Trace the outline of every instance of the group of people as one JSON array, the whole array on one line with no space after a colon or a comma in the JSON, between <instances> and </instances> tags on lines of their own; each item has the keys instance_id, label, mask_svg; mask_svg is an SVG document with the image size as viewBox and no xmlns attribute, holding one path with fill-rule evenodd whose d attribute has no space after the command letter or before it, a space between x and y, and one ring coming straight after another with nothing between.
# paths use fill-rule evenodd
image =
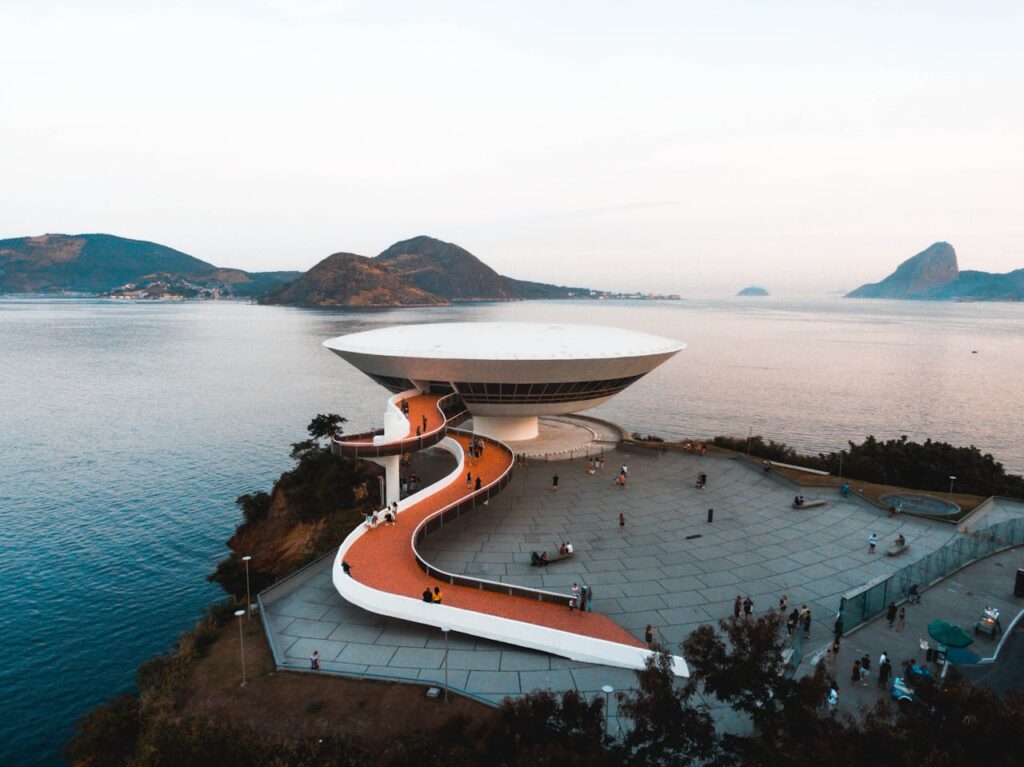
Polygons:
<instances>
[{"instance_id":1,"label":"group of people","mask_svg":"<svg viewBox=\"0 0 1024 767\"><path fill-rule=\"evenodd\" d=\"M878 536L874 533L869 534L868 544L869 548L868 553L872 554L876 553L876 549L878 541ZM893 541L896 547L903 547L907 545L907 539L901 531Z\"/></svg>"},{"instance_id":2,"label":"group of people","mask_svg":"<svg viewBox=\"0 0 1024 767\"><path fill-rule=\"evenodd\" d=\"M485 445L484 441L477 437L474 437L467 448L468 460L473 464L477 463L484 453Z\"/></svg>"},{"instance_id":3,"label":"group of people","mask_svg":"<svg viewBox=\"0 0 1024 767\"><path fill-rule=\"evenodd\" d=\"M401 492L403 496L418 489L420 482L419 478L414 472L405 477L401 478L400 485Z\"/></svg>"},{"instance_id":4,"label":"group of people","mask_svg":"<svg viewBox=\"0 0 1024 767\"><path fill-rule=\"evenodd\" d=\"M481 478L478 474L475 479L475 486L474 484L474 480L472 472L467 472L466 479L466 487L472 487L476 490L480 490L482 487L482 482Z\"/></svg>"},{"instance_id":5,"label":"group of people","mask_svg":"<svg viewBox=\"0 0 1024 767\"><path fill-rule=\"evenodd\" d=\"M602 453L595 458L589 459L587 473L593 475L596 470L604 470L605 459Z\"/></svg>"},{"instance_id":6,"label":"group of people","mask_svg":"<svg viewBox=\"0 0 1024 767\"><path fill-rule=\"evenodd\" d=\"M906 609L905 606L900 606L898 609L894 601L890 603L886 610L886 619L888 623L888 628L901 632L905 626Z\"/></svg>"},{"instance_id":7,"label":"group of people","mask_svg":"<svg viewBox=\"0 0 1024 767\"><path fill-rule=\"evenodd\" d=\"M392 525L396 523L398 514L398 502L393 502L382 510L376 510L366 516L365 521L366 526L370 528L375 528L382 523Z\"/></svg>"},{"instance_id":8,"label":"group of people","mask_svg":"<svg viewBox=\"0 0 1024 767\"><path fill-rule=\"evenodd\" d=\"M585 585L581 588L578 583L574 582L571 591L571 596L569 602L569 608L570 612L577 608L581 612L592 612L592 603L593 591L590 586Z\"/></svg>"},{"instance_id":9,"label":"group of people","mask_svg":"<svg viewBox=\"0 0 1024 767\"><path fill-rule=\"evenodd\" d=\"M805 504L805 499L803 495L798 495L794 497L793 505L796 507L801 507Z\"/></svg>"},{"instance_id":10,"label":"group of people","mask_svg":"<svg viewBox=\"0 0 1024 767\"><path fill-rule=\"evenodd\" d=\"M789 607L788 596L783 594L779 601L778 611L781 616L786 616L786 624L787 634L790 638L798 629L802 629L804 638L809 640L811 625L811 609L804 603L799 609L795 608L787 615L786 611ZM743 597L736 595L733 607L734 619L738 620L741 616L747 620L753 617L754 602L750 596Z\"/></svg>"},{"instance_id":11,"label":"group of people","mask_svg":"<svg viewBox=\"0 0 1024 767\"><path fill-rule=\"evenodd\" d=\"M551 561L546 551L539 553L535 551L531 551L531 566L543 566L549 564ZM574 551L572 544L569 542L562 542L559 546L559 559L567 557L572 555Z\"/></svg>"},{"instance_id":12,"label":"group of people","mask_svg":"<svg viewBox=\"0 0 1024 767\"><path fill-rule=\"evenodd\" d=\"M443 593L438 586L435 586L432 591L429 585L424 590L422 594L422 601L427 603L438 604L442 604Z\"/></svg>"},{"instance_id":13,"label":"group of people","mask_svg":"<svg viewBox=\"0 0 1024 767\"><path fill-rule=\"evenodd\" d=\"M804 639L810 639L811 622L812 618L810 608L805 604L798 609L795 608L788 614L786 623L787 635L791 637L798 629L802 630Z\"/></svg>"},{"instance_id":14,"label":"group of people","mask_svg":"<svg viewBox=\"0 0 1024 767\"><path fill-rule=\"evenodd\" d=\"M898 500L895 504L891 504L888 508L889 516L891 517L895 517L899 516L902 512L903 504L902 500Z\"/></svg>"}]
</instances>

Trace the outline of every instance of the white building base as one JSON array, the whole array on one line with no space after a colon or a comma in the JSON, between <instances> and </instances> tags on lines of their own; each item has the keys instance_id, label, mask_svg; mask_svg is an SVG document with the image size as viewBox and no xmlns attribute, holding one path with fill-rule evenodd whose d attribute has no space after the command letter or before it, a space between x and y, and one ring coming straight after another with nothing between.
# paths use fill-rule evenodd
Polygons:
<instances>
[{"instance_id":1,"label":"white building base","mask_svg":"<svg viewBox=\"0 0 1024 767\"><path fill-rule=\"evenodd\" d=\"M519 441L533 439L539 435L538 416L484 416L473 414L473 432L502 441Z\"/></svg>"}]
</instances>

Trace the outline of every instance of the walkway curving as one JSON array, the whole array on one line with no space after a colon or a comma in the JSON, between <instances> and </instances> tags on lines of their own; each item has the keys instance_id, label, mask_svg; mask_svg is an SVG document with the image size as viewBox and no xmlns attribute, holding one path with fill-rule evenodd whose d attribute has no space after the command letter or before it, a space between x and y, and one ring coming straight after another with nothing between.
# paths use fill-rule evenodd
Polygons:
<instances>
[{"instance_id":1,"label":"walkway curving","mask_svg":"<svg viewBox=\"0 0 1024 767\"><path fill-rule=\"evenodd\" d=\"M397 523L369 529L361 526L342 543L335 561L334 582L339 593L355 605L390 616L438 626L447 625L462 632L587 661L640 669L649 653L645 644L603 614L566 609L564 596L527 587L525 596L488 588L489 584L461 585L427 574L415 553L417 529L446 510L460 505L475 494L488 498L509 479L514 461L513 452L500 441L448 429L448 436L437 445L456 456L458 468L447 477L400 504ZM411 419L430 410L439 414L437 395L407 397ZM426 604L420 597L424 589L443 591L443 605ZM466 459L472 439L482 440L485 450L480 458ZM675 658L676 673L688 673L681 658ZM344 573L343 561L350 569Z\"/></svg>"}]
</instances>

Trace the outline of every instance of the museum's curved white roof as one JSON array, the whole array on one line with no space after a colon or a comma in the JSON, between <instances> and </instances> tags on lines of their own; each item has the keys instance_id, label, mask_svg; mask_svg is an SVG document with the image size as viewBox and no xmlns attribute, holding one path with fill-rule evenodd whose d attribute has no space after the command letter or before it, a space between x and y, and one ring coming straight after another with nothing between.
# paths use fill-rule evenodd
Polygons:
<instances>
[{"instance_id":1,"label":"museum's curved white roof","mask_svg":"<svg viewBox=\"0 0 1024 767\"><path fill-rule=\"evenodd\" d=\"M674 353L686 348L686 344L669 338L619 328L569 324L511 322L454 322L393 326L336 337L323 342L324 346L337 352L429 359L493 360L572 360L605 359Z\"/></svg>"}]
</instances>

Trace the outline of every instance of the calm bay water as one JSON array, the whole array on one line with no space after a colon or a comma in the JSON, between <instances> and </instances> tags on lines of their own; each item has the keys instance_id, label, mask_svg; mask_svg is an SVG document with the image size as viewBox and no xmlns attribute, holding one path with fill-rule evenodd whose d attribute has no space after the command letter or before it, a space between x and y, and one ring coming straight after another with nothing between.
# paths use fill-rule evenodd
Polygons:
<instances>
[{"instance_id":1,"label":"calm bay water","mask_svg":"<svg viewBox=\"0 0 1024 767\"><path fill-rule=\"evenodd\" d=\"M6 604L0 612L0 645L7 653L0 670L0 764L53 764L76 716L110 695L131 688L137 664L168 646L219 592L205 581L240 517L232 502L238 494L265 487L288 465L288 444L304 437L304 426L317 411L347 415L351 432L377 425L386 392L319 346L328 337L388 324L457 320L560 321L627 327L685 340L690 348L596 412L633 430L674 437L758 433L813 451L836 448L867 435L940 439L990 450L1014 472L1024 472L1024 304L941 304L769 298L671 302L534 302L356 313L306 311L231 303L139 304L83 300L0 300L0 572Z\"/></svg>"}]
</instances>

